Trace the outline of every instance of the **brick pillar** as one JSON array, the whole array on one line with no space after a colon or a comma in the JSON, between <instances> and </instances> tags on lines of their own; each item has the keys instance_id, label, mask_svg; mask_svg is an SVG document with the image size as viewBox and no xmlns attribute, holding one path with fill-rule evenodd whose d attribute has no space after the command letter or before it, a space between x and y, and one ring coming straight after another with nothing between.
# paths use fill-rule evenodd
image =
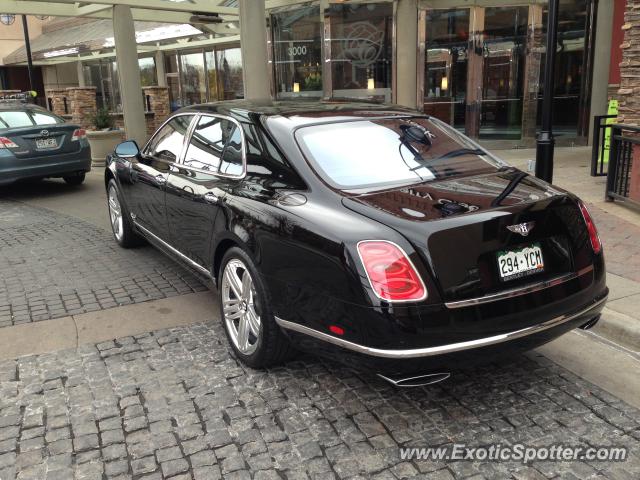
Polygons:
<instances>
[{"instance_id":1,"label":"brick pillar","mask_svg":"<svg viewBox=\"0 0 640 480\"><path fill-rule=\"evenodd\" d=\"M69 112L72 116L71 122L77 124L86 129L95 129L94 118L97 112L96 95L96 87L72 87L65 89L70 103Z\"/></svg>"},{"instance_id":2,"label":"brick pillar","mask_svg":"<svg viewBox=\"0 0 640 480\"><path fill-rule=\"evenodd\" d=\"M55 114L60 115L65 115L70 113L70 106L66 88L64 89L48 89L45 91L45 95L47 103L47 107ZM66 108L64 107L66 102Z\"/></svg>"},{"instance_id":3,"label":"brick pillar","mask_svg":"<svg viewBox=\"0 0 640 480\"><path fill-rule=\"evenodd\" d=\"M622 60L620 64L620 88L617 95L619 102L618 122L630 125L640 125L640 0L627 0L622 29L624 33L624 40L620 47L622 51ZM629 181L629 198L640 202L640 146L635 144Z\"/></svg>"},{"instance_id":4,"label":"brick pillar","mask_svg":"<svg viewBox=\"0 0 640 480\"><path fill-rule=\"evenodd\" d=\"M147 130L149 134L153 133L168 117L170 113L169 89L167 87L151 86L142 88L145 100L145 110L153 112L153 116L147 115L146 119L147 123Z\"/></svg>"}]
</instances>

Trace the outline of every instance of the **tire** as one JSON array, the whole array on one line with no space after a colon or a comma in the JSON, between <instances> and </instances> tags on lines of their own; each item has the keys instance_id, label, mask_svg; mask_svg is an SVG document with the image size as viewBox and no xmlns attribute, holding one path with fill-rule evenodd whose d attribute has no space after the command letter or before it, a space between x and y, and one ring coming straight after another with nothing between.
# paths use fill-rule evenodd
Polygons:
<instances>
[{"instance_id":1,"label":"tire","mask_svg":"<svg viewBox=\"0 0 640 480\"><path fill-rule=\"evenodd\" d=\"M141 245L144 241L135 231L130 216L122 199L119 189L115 180L110 179L107 186L107 204L112 232L117 243L124 248L129 248Z\"/></svg>"},{"instance_id":2,"label":"tire","mask_svg":"<svg viewBox=\"0 0 640 480\"><path fill-rule=\"evenodd\" d=\"M237 358L246 365L253 368L260 369L279 364L292 357L295 351L277 324L271 310L269 296L254 263L247 253L238 247L231 247L222 258L219 276L219 295L221 320L229 342ZM249 275L250 296L246 294L247 286L244 281L247 271ZM246 331L246 342L243 346L241 331ZM235 290L232 286L231 281L235 273ZM245 325L244 330L240 329L243 321ZM242 293L239 298L236 289ZM225 313L225 301L227 305L227 313Z\"/></svg>"},{"instance_id":3,"label":"tire","mask_svg":"<svg viewBox=\"0 0 640 480\"><path fill-rule=\"evenodd\" d=\"M86 176L85 172L81 172L72 175L64 176L63 179L67 184L76 186L82 184L84 181Z\"/></svg>"}]
</instances>

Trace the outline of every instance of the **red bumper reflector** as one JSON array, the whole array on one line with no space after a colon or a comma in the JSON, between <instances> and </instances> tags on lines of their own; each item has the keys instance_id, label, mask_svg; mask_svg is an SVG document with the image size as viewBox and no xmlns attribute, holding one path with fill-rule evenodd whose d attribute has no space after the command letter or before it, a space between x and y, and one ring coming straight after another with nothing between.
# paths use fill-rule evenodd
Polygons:
<instances>
[{"instance_id":1,"label":"red bumper reflector","mask_svg":"<svg viewBox=\"0 0 640 480\"><path fill-rule=\"evenodd\" d=\"M344 335L344 329L338 326L334 325L330 325L329 328L330 331L335 334L340 336Z\"/></svg>"}]
</instances>

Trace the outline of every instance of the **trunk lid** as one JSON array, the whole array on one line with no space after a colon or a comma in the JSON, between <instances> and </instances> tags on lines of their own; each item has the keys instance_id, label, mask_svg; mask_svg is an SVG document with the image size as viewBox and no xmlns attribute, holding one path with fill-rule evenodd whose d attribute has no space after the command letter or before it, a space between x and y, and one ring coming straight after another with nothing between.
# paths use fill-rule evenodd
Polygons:
<instances>
[{"instance_id":1,"label":"trunk lid","mask_svg":"<svg viewBox=\"0 0 640 480\"><path fill-rule=\"evenodd\" d=\"M409 240L423 257L440 289L443 300L449 302L484 296L531 283L546 280L583 268L591 263L591 253L586 249L588 242L586 228L575 200L570 195L520 171L513 169L492 173L431 182L399 188L345 197L342 202L346 207L395 229ZM539 247L543 259L544 269L527 272L521 276L502 279L499 272L499 255L522 259L508 253ZM521 224L529 224L529 231L523 234L507 228Z\"/></svg>"},{"instance_id":2,"label":"trunk lid","mask_svg":"<svg viewBox=\"0 0 640 480\"><path fill-rule=\"evenodd\" d=\"M19 146L10 151L18 158L31 158L78 152L81 148L80 141L72 141L73 132L80 127L70 124L55 124L38 126L15 128L0 130L0 136L4 136Z\"/></svg>"}]
</instances>

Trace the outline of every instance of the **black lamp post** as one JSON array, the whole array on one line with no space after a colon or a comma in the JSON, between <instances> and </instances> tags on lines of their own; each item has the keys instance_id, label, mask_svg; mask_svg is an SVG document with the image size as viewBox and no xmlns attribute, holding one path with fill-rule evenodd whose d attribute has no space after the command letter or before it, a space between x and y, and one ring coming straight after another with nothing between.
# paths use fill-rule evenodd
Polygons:
<instances>
[{"instance_id":1,"label":"black lamp post","mask_svg":"<svg viewBox=\"0 0 640 480\"><path fill-rule=\"evenodd\" d=\"M552 130L553 116L554 83L555 69L555 62L556 56L559 0L549 0L547 27L546 60L545 65L544 86L542 118L542 127L538 135L537 140L535 172L536 177L540 178L548 182L552 182L553 174L553 162L555 141Z\"/></svg>"},{"instance_id":2,"label":"black lamp post","mask_svg":"<svg viewBox=\"0 0 640 480\"><path fill-rule=\"evenodd\" d=\"M28 73L30 90L33 91L34 89L33 73L33 69L31 49L28 28L26 15L22 15L22 20L26 53L27 57Z\"/></svg>"}]
</instances>

